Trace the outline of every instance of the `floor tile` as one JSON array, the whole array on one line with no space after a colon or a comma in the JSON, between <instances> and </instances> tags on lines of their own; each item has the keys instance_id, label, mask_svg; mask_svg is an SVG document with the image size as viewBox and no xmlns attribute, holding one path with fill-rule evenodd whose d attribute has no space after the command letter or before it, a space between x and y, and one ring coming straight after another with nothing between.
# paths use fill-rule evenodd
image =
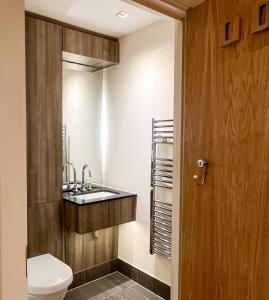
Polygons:
<instances>
[{"instance_id":1,"label":"floor tile","mask_svg":"<svg viewBox=\"0 0 269 300\"><path fill-rule=\"evenodd\" d=\"M65 299L66 300L159 300L163 299L136 283L125 276L118 272L116 272L109 275L84 285L75 289L69 291Z\"/></svg>"}]
</instances>

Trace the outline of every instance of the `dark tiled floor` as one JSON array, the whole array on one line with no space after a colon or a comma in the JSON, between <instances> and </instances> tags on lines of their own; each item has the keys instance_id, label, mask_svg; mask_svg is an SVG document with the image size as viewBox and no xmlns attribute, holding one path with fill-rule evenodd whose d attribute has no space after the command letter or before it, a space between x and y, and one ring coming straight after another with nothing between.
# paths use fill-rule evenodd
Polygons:
<instances>
[{"instance_id":1,"label":"dark tiled floor","mask_svg":"<svg viewBox=\"0 0 269 300\"><path fill-rule=\"evenodd\" d=\"M127 277L118 272L109 275L75 289L69 291L65 299L66 300L90 300L88 299L97 300L105 299L108 300L117 300L115 299L124 300L160 300L163 299L131 280Z\"/></svg>"}]
</instances>

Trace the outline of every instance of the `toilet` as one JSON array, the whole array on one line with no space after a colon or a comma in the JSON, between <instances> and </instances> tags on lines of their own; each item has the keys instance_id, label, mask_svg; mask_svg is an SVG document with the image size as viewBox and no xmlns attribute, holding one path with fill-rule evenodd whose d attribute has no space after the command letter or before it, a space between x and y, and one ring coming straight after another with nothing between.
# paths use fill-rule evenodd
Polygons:
<instances>
[{"instance_id":1,"label":"toilet","mask_svg":"<svg viewBox=\"0 0 269 300\"><path fill-rule=\"evenodd\" d=\"M50 254L43 255L27 259L28 285L28 300L63 300L66 295L69 286L73 280L73 274L71 268L67 265L61 261Z\"/></svg>"}]
</instances>

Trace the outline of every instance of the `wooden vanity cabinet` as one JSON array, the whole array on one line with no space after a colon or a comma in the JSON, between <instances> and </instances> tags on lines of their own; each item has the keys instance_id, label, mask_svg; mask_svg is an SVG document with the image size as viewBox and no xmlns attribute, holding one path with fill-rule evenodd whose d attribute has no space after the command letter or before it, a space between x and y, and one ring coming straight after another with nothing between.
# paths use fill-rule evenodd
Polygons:
<instances>
[{"instance_id":1,"label":"wooden vanity cabinet","mask_svg":"<svg viewBox=\"0 0 269 300\"><path fill-rule=\"evenodd\" d=\"M68 201L64 201L64 221L66 229L72 231L76 232L80 234L84 234L130 222L135 221L136 219L136 212L137 196L136 195L132 196L119 199L110 200L84 205L79 205L72 203Z\"/></svg>"}]
</instances>

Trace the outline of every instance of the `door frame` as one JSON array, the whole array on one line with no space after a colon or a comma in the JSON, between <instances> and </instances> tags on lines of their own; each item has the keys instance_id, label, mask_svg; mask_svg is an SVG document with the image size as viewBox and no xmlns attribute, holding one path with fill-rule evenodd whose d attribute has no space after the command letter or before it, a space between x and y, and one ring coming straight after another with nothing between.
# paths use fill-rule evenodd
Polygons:
<instances>
[{"instance_id":1,"label":"door frame","mask_svg":"<svg viewBox=\"0 0 269 300\"><path fill-rule=\"evenodd\" d=\"M175 73L174 121L176 134L174 139L175 143L174 149L176 152L174 166L175 174L175 178L181 178L174 183L174 194L173 225L172 259L172 280L171 284L172 298L170 299L177 300L180 296L180 287L179 283L180 273L180 250L181 246L180 239L180 234L181 190L180 191L182 178L180 168L182 160L181 153L182 146L181 142L183 129L182 124L182 117L184 93L184 50L182 55L178 56L178 49L182 52L181 48L184 43L185 19L184 16L181 21L182 25L178 22L180 22L177 18L176 30ZM25 156L20 169L25 179L19 184L23 195L23 200L19 205L24 208L21 216L23 220L17 224L13 224L14 230L22 230L24 234L21 237L23 245L27 243L26 234L27 231L26 216L25 212L27 207L26 200L26 174L25 170L26 162L26 156ZM12 252L20 261L20 266L24 266L26 262L25 253L25 247L12 248ZM15 3L11 6L9 1L5 1L5 5L9 8L12 7L12 17L17 18L17 14L20 13L24 17L24 8L23 1L18 1L18 9L14 10ZM25 277L21 278L21 272L16 272L18 279L18 281L22 283L23 288L18 290L17 293L20 293L19 299L26 299L27 294L26 289L26 282ZM14 278L6 277L3 287L2 293L6 295L9 293L9 288L13 287ZM3 257L3 252L7 253L7 245L2 243L4 241L0 240L0 262ZM21 109L25 111L25 99L18 96L17 100L23 102L23 107L21 103ZM18 139L18 147L22 147L25 151L25 141ZM24 40L24 29L16 25L16 28L22 33L19 33ZM2 283L1 276L3 274L3 265L0 264L0 287ZM178 34L181 26L182 26L183 38ZM13 133L14 128L9 129L5 127L7 131ZM24 113L18 111L18 112L23 119ZM9 177L5 175L5 183ZM8 182L14 183L14 178ZM7 229L9 228L3 227L2 231ZM6 105L13 105L12 102ZM1 253L2 248L6 249ZM26 126L24 129L26 135ZM18 198L22 199L22 195ZM12 200L8 202L12 204ZM0 292L0 300L2 295ZM21 74L19 74L21 80ZM18 171L18 166L16 170Z\"/></svg>"},{"instance_id":2,"label":"door frame","mask_svg":"<svg viewBox=\"0 0 269 300\"><path fill-rule=\"evenodd\" d=\"M26 129L25 62L25 31L24 0L4 0L0 2L0 25L1 39L3 42L1 49L1 64L4 71L0 75L1 80L0 99L1 97L0 124L1 129L0 140L1 148L0 169L0 300L16 299L27 300L26 261L27 229L27 172L26 149Z\"/></svg>"},{"instance_id":3,"label":"door frame","mask_svg":"<svg viewBox=\"0 0 269 300\"><path fill-rule=\"evenodd\" d=\"M184 76L185 38L185 33L186 23L184 18L180 23L176 22L175 47L175 57L174 98L174 172L173 176L175 180L173 184L173 201L174 199L172 214L172 254L171 277L171 299L176 300L180 299L180 281L181 259L181 219L182 193L182 175L181 168L183 161L183 153L182 149L183 145L182 142L184 127L184 95Z\"/></svg>"}]
</instances>

